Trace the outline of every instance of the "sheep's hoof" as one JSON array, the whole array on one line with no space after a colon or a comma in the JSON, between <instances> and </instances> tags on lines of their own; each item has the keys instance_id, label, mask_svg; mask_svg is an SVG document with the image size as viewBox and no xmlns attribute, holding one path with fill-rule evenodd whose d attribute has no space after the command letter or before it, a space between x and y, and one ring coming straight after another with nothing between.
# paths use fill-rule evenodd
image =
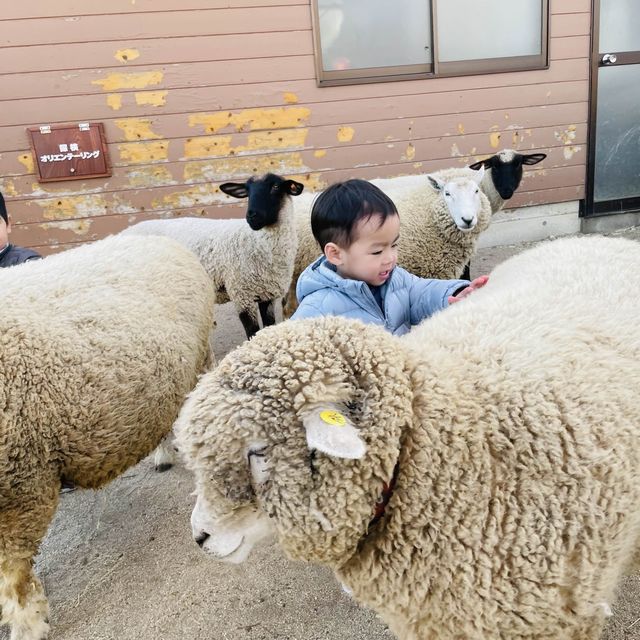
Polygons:
<instances>
[{"instance_id":1,"label":"sheep's hoof","mask_svg":"<svg viewBox=\"0 0 640 640\"><path fill-rule=\"evenodd\" d=\"M173 464L171 463L162 463L160 464L155 466L155 471L159 473L165 472L172 468Z\"/></svg>"}]
</instances>

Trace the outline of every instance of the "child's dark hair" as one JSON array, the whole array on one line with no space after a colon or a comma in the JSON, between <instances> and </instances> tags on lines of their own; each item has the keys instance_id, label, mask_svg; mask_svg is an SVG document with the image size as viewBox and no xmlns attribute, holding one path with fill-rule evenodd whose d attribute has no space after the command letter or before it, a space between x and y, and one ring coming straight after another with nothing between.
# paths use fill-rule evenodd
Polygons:
<instances>
[{"instance_id":1,"label":"child's dark hair","mask_svg":"<svg viewBox=\"0 0 640 640\"><path fill-rule=\"evenodd\" d=\"M4 198L1 192L0 193L0 215L5 222L7 225L8 223L8 215L6 206Z\"/></svg>"},{"instance_id":2,"label":"child's dark hair","mask_svg":"<svg viewBox=\"0 0 640 640\"><path fill-rule=\"evenodd\" d=\"M313 235L323 251L327 242L332 242L343 248L348 248L354 240L354 228L359 221L368 219L373 215L381 215L381 226L388 216L397 215L397 210L391 199L377 187L368 181L357 179L353 179L333 184L318 196L314 202L311 214L311 223Z\"/></svg>"}]
</instances>

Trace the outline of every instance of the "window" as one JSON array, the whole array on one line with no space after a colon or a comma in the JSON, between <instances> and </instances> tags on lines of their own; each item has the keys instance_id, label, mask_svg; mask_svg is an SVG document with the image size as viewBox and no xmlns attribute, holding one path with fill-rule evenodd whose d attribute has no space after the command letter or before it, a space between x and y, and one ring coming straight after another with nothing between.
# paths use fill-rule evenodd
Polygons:
<instances>
[{"instance_id":1,"label":"window","mask_svg":"<svg viewBox=\"0 0 640 640\"><path fill-rule=\"evenodd\" d=\"M410 79L454 75L462 75L546 68L548 44L548 0L392 0L312 0L317 78L320 86Z\"/></svg>"}]
</instances>

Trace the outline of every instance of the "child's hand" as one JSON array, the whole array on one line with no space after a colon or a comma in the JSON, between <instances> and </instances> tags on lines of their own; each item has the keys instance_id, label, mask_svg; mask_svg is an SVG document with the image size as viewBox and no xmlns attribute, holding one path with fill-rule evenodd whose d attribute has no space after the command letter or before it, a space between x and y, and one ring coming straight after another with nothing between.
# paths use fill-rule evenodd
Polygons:
<instances>
[{"instance_id":1,"label":"child's hand","mask_svg":"<svg viewBox=\"0 0 640 640\"><path fill-rule=\"evenodd\" d=\"M456 295L448 297L448 303L451 304L455 303L466 297L476 290L481 288L488 282L489 276L485 275L474 279L471 283Z\"/></svg>"}]
</instances>

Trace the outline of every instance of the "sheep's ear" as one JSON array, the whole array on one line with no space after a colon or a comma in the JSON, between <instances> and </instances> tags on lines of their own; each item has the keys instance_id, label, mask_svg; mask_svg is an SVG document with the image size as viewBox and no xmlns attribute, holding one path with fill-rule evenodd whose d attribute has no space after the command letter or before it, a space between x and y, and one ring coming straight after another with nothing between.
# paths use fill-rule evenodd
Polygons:
<instances>
[{"instance_id":1,"label":"sheep's ear","mask_svg":"<svg viewBox=\"0 0 640 640\"><path fill-rule=\"evenodd\" d=\"M485 168L483 164L478 170L474 171L474 175L473 173L472 178L476 184L480 184L485 174Z\"/></svg>"},{"instance_id":2,"label":"sheep's ear","mask_svg":"<svg viewBox=\"0 0 640 640\"><path fill-rule=\"evenodd\" d=\"M481 160L472 164L468 165L468 168L478 171L481 167L489 167L491 164L492 158L496 156L492 156L492 157Z\"/></svg>"},{"instance_id":3,"label":"sheep's ear","mask_svg":"<svg viewBox=\"0 0 640 640\"><path fill-rule=\"evenodd\" d=\"M523 155L522 160L523 164L530 165L534 165L540 162L548 156L544 153L535 153L533 154Z\"/></svg>"},{"instance_id":4,"label":"sheep's ear","mask_svg":"<svg viewBox=\"0 0 640 640\"><path fill-rule=\"evenodd\" d=\"M248 197L248 190L245 183L238 183L228 182L220 185L220 190L224 193L233 197L240 198L244 198Z\"/></svg>"},{"instance_id":5,"label":"sheep's ear","mask_svg":"<svg viewBox=\"0 0 640 640\"><path fill-rule=\"evenodd\" d=\"M351 459L359 459L363 457L366 451L366 445L359 435L357 430L344 414L328 404L324 406L316 407L302 418L306 433L307 444L310 448L338 458Z\"/></svg>"},{"instance_id":6,"label":"sheep's ear","mask_svg":"<svg viewBox=\"0 0 640 640\"><path fill-rule=\"evenodd\" d=\"M426 178L427 177L433 189L437 191L440 191L444 189L445 183L444 181L438 178L431 174L427 174Z\"/></svg>"},{"instance_id":7,"label":"sheep's ear","mask_svg":"<svg viewBox=\"0 0 640 640\"><path fill-rule=\"evenodd\" d=\"M300 195L304 189L304 185L300 183L293 180L286 180L284 183L285 190L291 195L294 196Z\"/></svg>"}]
</instances>

